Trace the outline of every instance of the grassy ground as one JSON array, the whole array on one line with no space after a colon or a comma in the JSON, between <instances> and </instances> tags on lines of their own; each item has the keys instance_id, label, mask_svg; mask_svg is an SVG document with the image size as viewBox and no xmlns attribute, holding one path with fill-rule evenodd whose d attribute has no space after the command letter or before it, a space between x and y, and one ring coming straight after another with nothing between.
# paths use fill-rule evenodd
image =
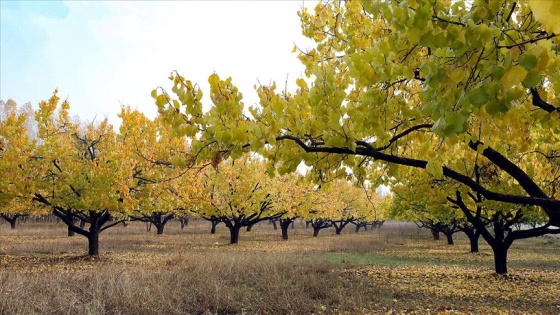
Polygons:
<instances>
[{"instance_id":1,"label":"grassy ground","mask_svg":"<svg viewBox=\"0 0 560 315\"><path fill-rule=\"evenodd\" d=\"M86 239L80 236L67 237L63 224L24 223L12 232L7 224L0 225L0 314L401 314L560 314L560 240L543 238L515 242L509 254L510 274L506 277L493 275L491 250L481 241L481 253L469 254L468 239L457 236L455 246L447 246L444 240L432 241L429 233L409 225L386 225L379 229L354 233L351 226L339 237L330 230L323 230L317 238L310 237L312 231L299 224L290 233L290 241L282 241L279 232L266 223L255 226L251 232L242 232L239 245L228 245L229 236L224 226L219 226L216 236L208 234L210 224L204 221L194 221L182 231L178 222L171 222L162 236L147 233L143 223L132 223L127 227L120 226L107 230L101 237L99 257L92 258L84 255L87 249Z\"/></svg>"}]
</instances>

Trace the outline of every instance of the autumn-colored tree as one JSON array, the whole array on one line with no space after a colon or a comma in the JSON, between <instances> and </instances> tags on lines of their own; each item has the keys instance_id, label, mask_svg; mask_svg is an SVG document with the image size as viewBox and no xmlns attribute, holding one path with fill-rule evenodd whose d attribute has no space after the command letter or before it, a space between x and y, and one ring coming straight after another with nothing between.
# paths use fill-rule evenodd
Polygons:
<instances>
[{"instance_id":1,"label":"autumn-colored tree","mask_svg":"<svg viewBox=\"0 0 560 315\"><path fill-rule=\"evenodd\" d=\"M131 151L124 146L106 120L97 123L79 124L72 122L68 115L69 105L67 101L60 103L56 91L48 101L41 101L36 114L40 142L36 154L41 162L43 171L36 176L40 179L34 195L34 200L48 208L67 225L71 231L84 236L88 239L88 255L99 255L99 233L120 223L137 206L130 194L133 183L133 169ZM77 225L77 220L89 224L88 228Z\"/></svg>"},{"instance_id":2,"label":"autumn-colored tree","mask_svg":"<svg viewBox=\"0 0 560 315\"><path fill-rule=\"evenodd\" d=\"M447 188L443 180L434 180L420 173L403 183L392 186L392 191L395 196L393 205L391 209L391 216L396 219L416 223L418 227L429 229L431 232L434 240L440 240L439 233L443 233L446 237L449 245L454 245L453 234L462 230L459 228L463 223L468 224L460 210L455 207L446 200L447 195L446 192L455 191Z\"/></svg>"},{"instance_id":3,"label":"autumn-colored tree","mask_svg":"<svg viewBox=\"0 0 560 315\"><path fill-rule=\"evenodd\" d=\"M288 240L288 231L289 227L296 219L305 217L316 202L318 197L314 185L305 180L302 176L295 173L291 173L280 176L273 177L273 194L274 206L278 211L282 211L283 215L278 218L281 230L283 240Z\"/></svg>"},{"instance_id":4,"label":"autumn-colored tree","mask_svg":"<svg viewBox=\"0 0 560 315\"><path fill-rule=\"evenodd\" d=\"M558 11L541 9L552 2L532 1L530 6L525 1L431 1L425 0L393 1L336 1L318 4L314 12L304 9L300 14L304 34L316 42L316 47L299 53L308 79L296 79L298 89L292 93L277 90L275 85L258 87L259 105L249 108L252 118L246 118L241 95L230 79L222 80L215 73L209 78L212 107L207 113L202 113L201 90L176 72L171 75L177 100L162 90L152 91L159 109L177 133L197 137L193 145L198 161L208 159L225 146L233 157L247 151L258 151L283 173L293 171L302 163L320 171L318 175L351 171L356 178L376 184L388 181L395 173L396 165L425 169L431 174L452 179L485 199L508 204L540 207L547 217L546 224L511 237L516 239L560 232L560 201L557 196L558 137L560 133L558 92L560 76L557 38L552 30L557 24L550 14ZM500 175L517 185L518 189L505 191L479 183L474 173L475 166L491 163ZM506 254L500 249L495 251L496 273L507 273ZM468 160L470 173L456 163L458 153L477 153L477 158ZM454 197L470 222L469 212L460 206L464 192ZM538 168L524 166L526 158L538 164ZM385 176L373 177L379 169L385 170Z\"/></svg>"},{"instance_id":5,"label":"autumn-colored tree","mask_svg":"<svg viewBox=\"0 0 560 315\"><path fill-rule=\"evenodd\" d=\"M188 150L186 139L177 137L170 137L168 128L162 125L160 117L150 120L141 112L128 108L122 108L120 115L122 122L119 136L126 147L133 152L132 156L134 165L134 179L136 184L132 189L131 194L135 200L138 208L130 215L130 219L144 222L155 225L158 235L163 233L165 225L176 215L185 215L193 205L198 200L201 188L195 170L183 169L172 165L172 161L185 154Z\"/></svg>"},{"instance_id":6,"label":"autumn-colored tree","mask_svg":"<svg viewBox=\"0 0 560 315\"><path fill-rule=\"evenodd\" d=\"M205 218L214 218L224 223L230 232L230 244L238 243L241 228L251 226L258 222L281 217L285 210L275 208L272 191L274 190L272 180L266 173L265 164L256 158L244 156L236 160L230 159L223 162L215 169L207 169L204 180L205 187L204 194L209 198L209 204L197 210L200 215Z\"/></svg>"},{"instance_id":7,"label":"autumn-colored tree","mask_svg":"<svg viewBox=\"0 0 560 315\"><path fill-rule=\"evenodd\" d=\"M28 114L24 111L18 111L17 105L12 99L6 102L0 101L0 174L3 174L0 180L0 217L7 221L12 229L16 228L17 219L32 214L39 214L40 210L33 208L31 202L35 185L35 176L38 166L35 162L34 153L35 142L29 138L27 130Z\"/></svg>"},{"instance_id":8,"label":"autumn-colored tree","mask_svg":"<svg viewBox=\"0 0 560 315\"><path fill-rule=\"evenodd\" d=\"M336 180L321 188L325 191L323 191L328 197L328 202L331 203L333 199L337 199L340 209L334 211L332 216L329 219L335 229L335 234L339 235L346 226L356 220L364 219L369 214L370 206L367 199L367 196L362 188L355 186L345 180Z\"/></svg>"},{"instance_id":9,"label":"autumn-colored tree","mask_svg":"<svg viewBox=\"0 0 560 315\"><path fill-rule=\"evenodd\" d=\"M356 226L355 231L356 233L363 227L367 232L368 226L375 228L381 227L389 216L389 211L392 204L392 196L390 193L383 197L378 191L373 191L372 187L363 186L363 192L365 196L366 204L358 209L355 214L355 218L351 223Z\"/></svg>"}]
</instances>

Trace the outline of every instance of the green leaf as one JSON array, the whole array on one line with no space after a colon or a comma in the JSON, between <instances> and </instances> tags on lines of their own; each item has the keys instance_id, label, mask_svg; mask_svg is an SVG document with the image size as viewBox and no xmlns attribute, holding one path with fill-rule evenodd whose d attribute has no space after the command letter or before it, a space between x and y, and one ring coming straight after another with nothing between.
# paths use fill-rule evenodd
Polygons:
<instances>
[{"instance_id":1,"label":"green leaf","mask_svg":"<svg viewBox=\"0 0 560 315\"><path fill-rule=\"evenodd\" d=\"M413 26L418 29L422 29L426 28L431 17L430 6L426 5L417 10L415 15L414 18Z\"/></svg>"},{"instance_id":2,"label":"green leaf","mask_svg":"<svg viewBox=\"0 0 560 315\"><path fill-rule=\"evenodd\" d=\"M527 70L530 70L534 68L537 64L538 59L537 56L534 55L529 53L525 53L525 54L520 55L518 60L519 64L520 65Z\"/></svg>"},{"instance_id":3,"label":"green leaf","mask_svg":"<svg viewBox=\"0 0 560 315\"><path fill-rule=\"evenodd\" d=\"M490 115L494 116L500 113L507 112L508 108L503 101L497 100L492 100L485 104L486 113L487 111Z\"/></svg>"},{"instance_id":4,"label":"green leaf","mask_svg":"<svg viewBox=\"0 0 560 315\"><path fill-rule=\"evenodd\" d=\"M522 81L522 85L526 88L530 88L534 87L540 83L542 77L540 73L539 72L531 71L526 75L526 76L524 80Z\"/></svg>"},{"instance_id":5,"label":"green leaf","mask_svg":"<svg viewBox=\"0 0 560 315\"><path fill-rule=\"evenodd\" d=\"M482 88L475 88L469 92L469 99L471 103L472 104L477 107L479 107L483 105L488 101L489 97L486 91Z\"/></svg>"},{"instance_id":6,"label":"green leaf","mask_svg":"<svg viewBox=\"0 0 560 315\"><path fill-rule=\"evenodd\" d=\"M429 161L426 166L426 171L431 175L437 178L442 178L443 176L443 169L441 163L436 161Z\"/></svg>"}]
</instances>

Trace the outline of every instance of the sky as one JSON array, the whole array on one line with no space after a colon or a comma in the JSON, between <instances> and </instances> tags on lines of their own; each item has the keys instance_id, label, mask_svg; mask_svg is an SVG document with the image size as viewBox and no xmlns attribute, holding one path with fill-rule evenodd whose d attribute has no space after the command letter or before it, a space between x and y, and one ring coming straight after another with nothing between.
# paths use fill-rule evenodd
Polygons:
<instances>
[{"instance_id":1,"label":"sky","mask_svg":"<svg viewBox=\"0 0 560 315\"><path fill-rule=\"evenodd\" d=\"M155 117L157 109L149 93L159 85L169 90L171 86L168 76L174 70L202 87L203 91L208 94L208 76L216 72L221 78L231 77L242 93L246 105L257 104L257 97L253 87L257 83L268 84L274 81L283 89L288 76L288 89L295 88L295 80L303 75L304 68L292 51L294 44L304 50L311 46L310 41L303 37L297 12L304 6L314 8L316 1L115 1L24 1L0 0L0 100L14 99L19 105L29 102L36 108L39 101L48 99L57 87L61 99L69 99L72 113L84 121L100 120L106 117L115 125L119 124L118 114L122 106L130 106L143 112L150 118Z\"/></svg>"}]
</instances>

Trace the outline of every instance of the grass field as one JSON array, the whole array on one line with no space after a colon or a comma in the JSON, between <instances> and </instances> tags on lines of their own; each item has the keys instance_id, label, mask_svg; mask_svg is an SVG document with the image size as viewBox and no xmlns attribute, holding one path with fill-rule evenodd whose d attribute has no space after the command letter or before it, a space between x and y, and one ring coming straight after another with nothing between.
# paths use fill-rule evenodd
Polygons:
<instances>
[{"instance_id":1,"label":"grass field","mask_svg":"<svg viewBox=\"0 0 560 315\"><path fill-rule=\"evenodd\" d=\"M341 235L334 235L334 230L324 230L315 238L311 237L312 230L298 224L290 233L290 241L282 241L280 231L265 223L255 226L251 232L242 232L239 245L228 245L229 235L223 225L218 226L217 235L209 234L210 223L203 221L193 221L184 230L180 230L178 221L167 224L165 236L147 232L144 223L132 223L127 227L119 226L108 230L101 235L99 257L87 257L87 240L82 236L67 237L64 224L23 223L11 231L8 224L0 224L0 314L493 314L560 314L560 239L540 238L515 242L509 253L509 276L494 275L491 251L481 239L481 253L469 254L468 240L457 233L455 246L446 245L445 240L433 241L429 232L405 224L387 224L379 229L354 233L352 225Z\"/></svg>"}]
</instances>

